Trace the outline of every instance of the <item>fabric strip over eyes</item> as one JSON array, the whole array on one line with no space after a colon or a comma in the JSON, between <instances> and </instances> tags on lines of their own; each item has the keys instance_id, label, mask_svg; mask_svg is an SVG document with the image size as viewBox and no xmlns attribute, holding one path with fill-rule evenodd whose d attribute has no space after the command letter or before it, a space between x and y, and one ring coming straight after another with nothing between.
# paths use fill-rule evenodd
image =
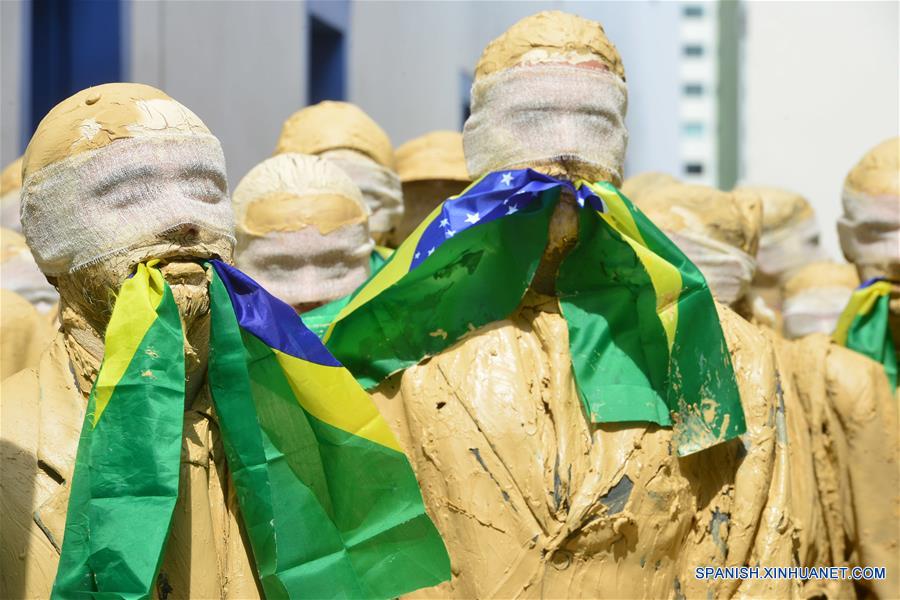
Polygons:
<instances>
[{"instance_id":1,"label":"fabric strip over eyes","mask_svg":"<svg viewBox=\"0 0 900 600\"><path fill-rule=\"evenodd\" d=\"M859 265L876 264L884 262L895 263L900 262L900 199L894 197L874 196L845 188L843 195L844 214L838 219L838 230L843 252L847 259Z\"/></svg>"},{"instance_id":2,"label":"fabric strip over eyes","mask_svg":"<svg viewBox=\"0 0 900 600\"><path fill-rule=\"evenodd\" d=\"M226 188L224 155L217 139L211 135L167 136L121 140L95 151L81 153L48 166L30 175L23 184L21 215L24 234L41 270L49 276L73 271L108 256L123 252L136 244L186 224L227 238L234 242L233 219Z\"/></svg>"},{"instance_id":3,"label":"fabric strip over eyes","mask_svg":"<svg viewBox=\"0 0 900 600\"><path fill-rule=\"evenodd\" d=\"M464 145L468 171L474 177L524 164L533 164L565 157L570 160L596 166L620 178L628 136L624 121L627 108L627 88L619 77L606 71L554 64L510 68L479 80L472 87L472 113L464 128Z\"/></svg>"}]
</instances>

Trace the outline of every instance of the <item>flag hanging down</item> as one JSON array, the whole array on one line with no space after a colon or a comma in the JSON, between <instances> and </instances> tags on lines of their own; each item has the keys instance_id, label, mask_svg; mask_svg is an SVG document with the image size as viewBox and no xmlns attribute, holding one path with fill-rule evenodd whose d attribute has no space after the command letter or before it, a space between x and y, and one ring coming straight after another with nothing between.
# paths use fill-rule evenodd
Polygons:
<instances>
[{"instance_id":1,"label":"flag hanging down","mask_svg":"<svg viewBox=\"0 0 900 600\"><path fill-rule=\"evenodd\" d=\"M886 375L893 389L898 386L898 370L896 348L889 325L889 305L892 283L881 278L876 278L863 283L853 292L847 306L839 318L832 339L837 343L862 354L882 364Z\"/></svg>"},{"instance_id":2,"label":"flag hanging down","mask_svg":"<svg viewBox=\"0 0 900 600\"><path fill-rule=\"evenodd\" d=\"M178 493L185 391L183 338L178 309L169 288L152 262L139 265L136 274L122 285L106 331L104 357L97 379L91 392L80 437L69 500L62 551L52 594L53 598L83 598L95 595L123 598L149 598L167 538Z\"/></svg>"},{"instance_id":3,"label":"flag hanging down","mask_svg":"<svg viewBox=\"0 0 900 600\"><path fill-rule=\"evenodd\" d=\"M488 174L435 209L396 251L378 273L369 279L330 320L323 336L326 345L366 389L378 385L383 379L447 348L477 328L507 317L516 309L530 285L547 243L550 220L562 190L569 190L580 205L578 245L563 259L556 278L556 294L569 330L570 355L580 397L592 422L644 421L674 427L679 454L685 455L735 437L746 431L744 417L731 361L711 294L703 276L684 254L612 185L564 181L528 169Z\"/></svg>"},{"instance_id":4,"label":"flag hanging down","mask_svg":"<svg viewBox=\"0 0 900 600\"><path fill-rule=\"evenodd\" d=\"M213 261L211 344L209 378L229 463L239 496L241 512L267 598L344 596L390 598L450 579L449 560L441 538L426 513L412 468L370 397L306 327L290 306L270 295L246 275L221 262Z\"/></svg>"},{"instance_id":5,"label":"flag hanging down","mask_svg":"<svg viewBox=\"0 0 900 600\"><path fill-rule=\"evenodd\" d=\"M342 597L390 598L443 582L450 577L449 558L438 532L427 515L412 468L368 395L287 305L271 296L245 275L221 262L212 261L210 342L208 380L243 523L253 551L257 575L267 598ZM178 308L168 286L152 260L122 285L106 334L104 359L90 397L77 455L61 557L53 592L54 598L97 597L149 598L161 563L178 495L185 396L184 342Z\"/></svg>"}]
</instances>

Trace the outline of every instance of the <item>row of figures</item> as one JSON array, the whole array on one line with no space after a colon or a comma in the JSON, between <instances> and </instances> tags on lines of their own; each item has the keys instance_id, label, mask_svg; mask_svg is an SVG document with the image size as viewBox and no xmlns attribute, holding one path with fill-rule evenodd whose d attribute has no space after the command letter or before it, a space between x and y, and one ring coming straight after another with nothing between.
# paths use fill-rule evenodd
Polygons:
<instances>
[{"instance_id":1,"label":"row of figures","mask_svg":"<svg viewBox=\"0 0 900 600\"><path fill-rule=\"evenodd\" d=\"M140 84L113 83L86 89L61 102L41 121L24 155L2 177L2 428L0 598L68 597L82 591L179 598L347 595L481 598L548 597L673 598L900 598L900 486L897 366L900 314L900 138L873 147L847 175L838 230L846 263L828 261L819 247L819 229L809 201L787 190L750 186L724 191L651 172L624 179L627 91L623 62L599 23L568 14L546 11L521 20L486 47L475 69L471 115L462 132L432 132L394 149L385 131L353 104L324 101L287 118L271 156L252 168L229 194L222 146L197 115L159 90ZM148 406L167 395L164 380L184 387L175 489L157 549L137 560L134 547L112 552L121 530L107 531L135 479L159 477L165 466L147 436L119 439L134 424L111 413L116 404ZM277 460L287 461L300 488L316 499L338 535L335 550L316 555L312 534L285 541L283 531L314 531L288 507L311 502L300 492L272 492L273 519L255 521L237 423L223 397L256 409L270 476L266 485L278 485ZM174 300L184 356L144 349L156 362L126 387L132 358L153 330L132 298L140 285L152 299L149 316L162 323L166 298ZM699 567L858 567L884 567L884 577L699 578ZM407 505L423 507L416 527L399 530L401 507L357 506L375 488L396 490L407 471L418 485ZM227 320L240 325L250 392L223 377ZM284 377L308 419L313 443L299 442L297 424L267 401ZM401 461L395 470L334 458L334 448L363 442ZM147 466L124 473L105 452L147 443ZM305 478L311 463L322 464L322 489ZM141 516L156 509L143 496L128 509ZM263 357L279 368L254 371ZM368 526L382 533L358 541Z\"/></svg>"}]
</instances>

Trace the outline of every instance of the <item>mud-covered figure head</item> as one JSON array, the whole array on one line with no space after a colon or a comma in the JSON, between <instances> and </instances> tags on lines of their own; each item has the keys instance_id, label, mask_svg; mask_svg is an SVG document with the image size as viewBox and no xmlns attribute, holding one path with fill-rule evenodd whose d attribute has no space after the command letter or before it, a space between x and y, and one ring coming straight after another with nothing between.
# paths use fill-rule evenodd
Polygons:
<instances>
[{"instance_id":1,"label":"mud-covered figure head","mask_svg":"<svg viewBox=\"0 0 900 600\"><path fill-rule=\"evenodd\" d=\"M703 273L716 299L745 313L743 304L756 268L755 256L759 242L762 218L761 200L755 194L744 192L725 192L706 186L676 183L655 187L639 195L636 205L672 240Z\"/></svg>"},{"instance_id":2,"label":"mud-covered figure head","mask_svg":"<svg viewBox=\"0 0 900 600\"><path fill-rule=\"evenodd\" d=\"M369 228L376 243L385 244L392 230L400 223L403 215L403 200L400 182L395 171L394 152L388 135L377 123L357 106L344 102L325 101L296 112L285 121L274 154L291 153L317 155L327 159L345 171L359 188L370 211Z\"/></svg>"},{"instance_id":3,"label":"mud-covered figure head","mask_svg":"<svg viewBox=\"0 0 900 600\"><path fill-rule=\"evenodd\" d=\"M36 308L39 313L47 314L54 308L59 299L56 289L49 283L36 264L23 236L14 230L0 227L0 274L2 274L2 288L16 293Z\"/></svg>"},{"instance_id":4,"label":"mud-covered figure head","mask_svg":"<svg viewBox=\"0 0 900 600\"><path fill-rule=\"evenodd\" d=\"M840 316L847 304L853 291L860 283L857 273L853 265L828 261L817 261L803 266L784 282L780 292L783 299L783 333L786 338L793 339L816 333L833 334Z\"/></svg>"},{"instance_id":5,"label":"mud-covered figure head","mask_svg":"<svg viewBox=\"0 0 900 600\"><path fill-rule=\"evenodd\" d=\"M275 295L302 313L352 292L369 276L371 254L374 244L370 237L368 225L368 210L356 185L343 171L325 158L287 152L268 159L252 169L236 187L233 196L237 241L235 264Z\"/></svg>"},{"instance_id":6,"label":"mud-covered figure head","mask_svg":"<svg viewBox=\"0 0 900 600\"><path fill-rule=\"evenodd\" d=\"M778 187L747 185L738 187L736 191L758 195L762 201L763 209L762 230L757 257L758 267L754 282L772 308L780 309L781 305L780 289L787 279L805 265L818 260L821 256L819 245L819 230L812 207L807 199L795 192Z\"/></svg>"},{"instance_id":7,"label":"mud-covered figure head","mask_svg":"<svg viewBox=\"0 0 900 600\"><path fill-rule=\"evenodd\" d=\"M895 137L881 143L866 153L845 178L842 198L843 214L838 223L838 231L844 257L856 266L861 281L865 281L877 277L883 277L891 282L892 290L890 304L891 330L894 341L900 340L900 137Z\"/></svg>"},{"instance_id":8,"label":"mud-covered figure head","mask_svg":"<svg viewBox=\"0 0 900 600\"><path fill-rule=\"evenodd\" d=\"M21 226L19 214L20 208L20 198L22 182L22 157L20 157L4 167L0 175L0 223L3 227L17 231L21 231Z\"/></svg>"},{"instance_id":9,"label":"mud-covered figure head","mask_svg":"<svg viewBox=\"0 0 900 600\"><path fill-rule=\"evenodd\" d=\"M224 156L220 144L196 115L158 89L138 84L112 83L86 89L57 104L40 123L24 154L21 216L25 237L41 270L60 291L62 328L96 359L103 355L102 339L119 288L141 262L159 258L162 272L170 285L184 322L188 371L199 366L207 342L209 301L207 274L201 263L213 257L230 262L234 243L232 214L228 201Z\"/></svg>"},{"instance_id":10,"label":"mud-covered figure head","mask_svg":"<svg viewBox=\"0 0 900 600\"><path fill-rule=\"evenodd\" d=\"M464 141L468 171L473 178L498 170L529 167L552 176L573 180L607 181L620 185L627 137L624 121L627 104L627 92L621 59L599 23L556 10L536 14L519 21L485 48L476 67L472 95L472 113L465 126Z\"/></svg>"},{"instance_id":11,"label":"mud-covered figure head","mask_svg":"<svg viewBox=\"0 0 900 600\"><path fill-rule=\"evenodd\" d=\"M624 158L628 135L625 125L627 98L624 69L619 53L607 37L600 23L558 11L544 11L520 20L485 48L477 65L471 93L471 115L464 127L464 149L469 174L473 178L504 169L529 168L562 179L621 184ZM558 263L577 241L578 220L575 200L565 193L551 221L548 246L533 284L535 290L551 293Z\"/></svg>"},{"instance_id":12,"label":"mud-covered figure head","mask_svg":"<svg viewBox=\"0 0 900 600\"><path fill-rule=\"evenodd\" d=\"M462 136L459 132L449 131L435 131L409 141L398 148L395 155L398 175L402 184L404 203L404 212L403 219L388 239L388 246L398 247L409 235L442 201L463 191L470 182L464 158Z\"/></svg>"},{"instance_id":13,"label":"mud-covered figure head","mask_svg":"<svg viewBox=\"0 0 900 600\"><path fill-rule=\"evenodd\" d=\"M621 190L625 196L634 203L642 194L658 187L678 183L678 179L666 173L650 171L638 174L625 179L622 184Z\"/></svg>"}]
</instances>

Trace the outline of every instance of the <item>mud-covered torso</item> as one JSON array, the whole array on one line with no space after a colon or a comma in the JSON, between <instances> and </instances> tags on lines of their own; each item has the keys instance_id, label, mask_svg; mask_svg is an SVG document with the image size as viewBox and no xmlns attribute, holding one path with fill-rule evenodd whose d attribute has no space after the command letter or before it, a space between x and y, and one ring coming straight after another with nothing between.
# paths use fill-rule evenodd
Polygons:
<instances>
[{"instance_id":1,"label":"mud-covered torso","mask_svg":"<svg viewBox=\"0 0 900 600\"><path fill-rule=\"evenodd\" d=\"M462 597L588 596L602 594L638 597L663 597L671 594L677 551L693 514L688 480L680 476L670 431L653 426L606 425L592 426L586 420L571 371L567 326L552 298L530 295L511 317L478 330L445 351L383 383L372 395L410 455L430 511L450 550L454 579L439 592Z\"/></svg>"},{"instance_id":2,"label":"mud-covered torso","mask_svg":"<svg viewBox=\"0 0 900 600\"><path fill-rule=\"evenodd\" d=\"M23 371L3 384L2 479L1 491L3 551L0 556L0 597L50 597L63 541L69 492L86 400L75 381L61 333L43 355L37 369ZM189 409L185 410L179 494L154 596L161 598L259 598L248 545L242 538L236 501L207 387L203 387Z\"/></svg>"},{"instance_id":3,"label":"mud-covered torso","mask_svg":"<svg viewBox=\"0 0 900 600\"><path fill-rule=\"evenodd\" d=\"M552 298L530 293L510 318L481 328L443 352L385 381L372 395L410 455L429 510L451 553L453 580L423 596L439 594L460 597L673 597L712 593L728 596L739 587L695 581L694 568L699 564L790 564L791 537L786 447L777 440L778 405L774 355L759 331L726 308L720 312L747 414L748 432L742 438L684 458L676 457L671 430L644 423L591 425L586 419L571 370L567 325ZM742 586L741 592L785 595L787 587Z\"/></svg>"},{"instance_id":4,"label":"mud-covered torso","mask_svg":"<svg viewBox=\"0 0 900 600\"><path fill-rule=\"evenodd\" d=\"M814 334L797 340L782 342L783 352L792 364L790 371L809 430L808 444L814 475L813 481L820 513L818 529L814 523L801 523L801 552L805 536L811 549L808 553L816 562L840 566L885 564L887 578L857 583L880 597L896 597L900 591L898 540L900 533L900 470L896 469L900 432L896 399L880 364L864 356L834 343L826 335ZM853 588L853 582L841 581L842 586L823 586L837 590L828 597L846 596L843 590Z\"/></svg>"}]
</instances>

